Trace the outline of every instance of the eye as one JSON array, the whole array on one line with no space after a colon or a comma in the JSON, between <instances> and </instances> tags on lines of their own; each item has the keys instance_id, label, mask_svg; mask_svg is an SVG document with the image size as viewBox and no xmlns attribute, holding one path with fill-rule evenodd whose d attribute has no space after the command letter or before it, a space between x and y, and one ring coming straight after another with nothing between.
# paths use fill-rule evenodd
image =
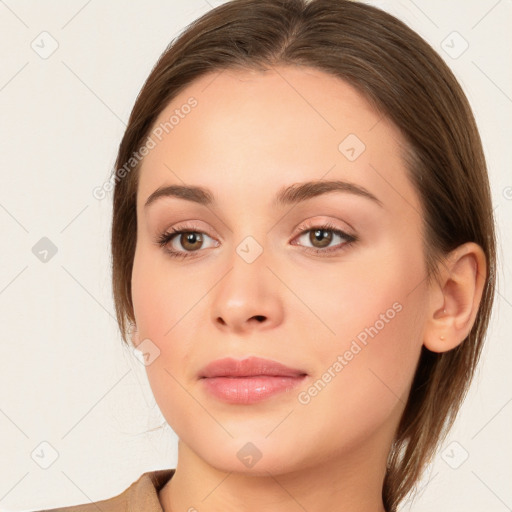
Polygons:
<instances>
[{"instance_id":1,"label":"eye","mask_svg":"<svg viewBox=\"0 0 512 512\"><path fill-rule=\"evenodd\" d=\"M177 226L179 227L174 227L158 236L155 242L167 252L171 256L181 258L191 257L193 252L197 252L203 248L203 244L206 238L212 240L207 234L192 226ZM218 246L217 241L212 246Z\"/></svg>"},{"instance_id":2,"label":"eye","mask_svg":"<svg viewBox=\"0 0 512 512\"><path fill-rule=\"evenodd\" d=\"M179 225L161 234L155 239L155 243L164 249L164 251L172 257L181 258L186 258L195 257L200 250L211 247L218 247L219 243L193 225ZM312 244L311 246L304 246L304 249L315 254L325 255L338 252L344 250L350 245L358 240L357 236L348 234L327 222L319 225L307 224L301 226L301 232L293 240L301 240L300 244L292 243L292 245L302 245L308 242ZM208 247L204 247L204 242L208 239L213 241ZM336 239L340 239L336 245L331 246L332 242L336 242Z\"/></svg>"},{"instance_id":3,"label":"eye","mask_svg":"<svg viewBox=\"0 0 512 512\"><path fill-rule=\"evenodd\" d=\"M346 249L346 246L350 245L359 239L355 236L344 232L328 222L318 225L307 225L301 226L301 232L299 236L294 239L300 240L305 238L307 243L308 242L313 245L309 247L304 247L315 254L321 254L337 252ZM337 237L339 240L337 245L330 246L333 241L336 242Z\"/></svg>"}]
</instances>

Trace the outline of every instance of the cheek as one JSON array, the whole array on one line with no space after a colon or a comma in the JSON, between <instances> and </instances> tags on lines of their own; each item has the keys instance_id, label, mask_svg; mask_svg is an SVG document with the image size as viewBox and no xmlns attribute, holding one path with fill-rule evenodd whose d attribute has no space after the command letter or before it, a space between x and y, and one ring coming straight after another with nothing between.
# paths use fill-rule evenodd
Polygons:
<instances>
[{"instance_id":1,"label":"cheek","mask_svg":"<svg viewBox=\"0 0 512 512\"><path fill-rule=\"evenodd\" d=\"M394 338L393 346L399 350L399 344L408 346L412 340L412 330L416 332L424 310L425 290L421 285L424 280L424 269L421 243L411 244L395 244L387 242L357 252L355 257L340 262L327 269L313 268L300 274L300 278L287 276L289 282L294 282L294 291L315 314L312 323L308 326L312 332L317 331L323 340L334 342L336 349L340 350L356 338L362 342L378 337L382 341L376 346L386 346L385 339ZM326 345L332 347L332 343Z\"/></svg>"},{"instance_id":2,"label":"cheek","mask_svg":"<svg viewBox=\"0 0 512 512\"><path fill-rule=\"evenodd\" d=\"M401 303L375 300L370 304L366 303L368 319L362 328L357 324L350 327L355 336L339 337L334 344L322 345L324 351L321 358L324 362L312 384L301 397L300 403L306 403L302 414L321 417L328 413L332 431L349 445L355 446L376 434L383 425L388 425L392 432L393 423L398 421L405 406L421 349L421 328L410 319L417 314L419 305L403 298ZM396 298L393 293L390 299Z\"/></svg>"},{"instance_id":3,"label":"cheek","mask_svg":"<svg viewBox=\"0 0 512 512\"><path fill-rule=\"evenodd\" d=\"M201 287L193 286L194 280L190 278L188 269L182 269L179 274L169 272L168 261L155 253L152 249L137 247L134 262L132 276L132 297L136 322L140 335L153 340L163 351L166 340L171 339L176 330L180 330L180 323L186 316L191 307L201 299Z\"/></svg>"},{"instance_id":4,"label":"cheek","mask_svg":"<svg viewBox=\"0 0 512 512\"><path fill-rule=\"evenodd\" d=\"M333 273L321 282L310 286L316 292L307 299L322 306L322 320L336 334L323 336L315 349L318 360L323 363L317 367L317 379L303 397L303 402L311 401L304 407L312 413L316 410L330 410L336 425L340 426L347 438L357 424L360 435L368 435L391 416L396 419L405 404L421 350L426 298L421 252L419 244L417 248L405 249L398 247L381 248L380 255L388 255L381 258L374 257L354 262L338 273Z\"/></svg>"},{"instance_id":5,"label":"cheek","mask_svg":"<svg viewBox=\"0 0 512 512\"><path fill-rule=\"evenodd\" d=\"M201 286L193 287L193 282L184 270L178 275L171 274L164 259L155 257L151 250L138 247L135 255L132 276L132 296L135 318L141 342L148 339L156 346L158 355L146 366L146 371L153 394L167 421L172 425L179 420L190 403L190 397L183 387L185 384L182 372L191 366L190 359L193 353L195 336L190 334L195 321L193 306L199 302L205 291Z\"/></svg>"},{"instance_id":6,"label":"cheek","mask_svg":"<svg viewBox=\"0 0 512 512\"><path fill-rule=\"evenodd\" d=\"M172 425L178 435L182 434L179 426L183 421L183 413L191 404L190 398L179 383L183 381L182 376L178 374L177 369L185 367L189 364L190 347L185 336L181 341L178 336L186 321L186 304L191 304L190 299L186 297L186 290L176 289L176 282L166 276L165 269L156 264L154 256L147 251L138 248L135 255L132 277L132 295L135 318L141 342L148 339L158 348L151 351L157 355L145 368L153 396L168 424Z\"/></svg>"}]
</instances>

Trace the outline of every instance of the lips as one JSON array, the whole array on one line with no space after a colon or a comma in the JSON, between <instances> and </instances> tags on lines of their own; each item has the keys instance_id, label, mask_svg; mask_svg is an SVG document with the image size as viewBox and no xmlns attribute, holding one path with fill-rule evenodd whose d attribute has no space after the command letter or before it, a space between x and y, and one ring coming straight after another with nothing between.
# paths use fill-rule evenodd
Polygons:
<instances>
[{"instance_id":1,"label":"lips","mask_svg":"<svg viewBox=\"0 0 512 512\"><path fill-rule=\"evenodd\" d=\"M283 377L299 377L307 375L307 372L302 369L292 368L273 360L256 357L251 357L241 360L230 358L225 358L216 360L210 363L199 372L199 378L232 377L249 377L260 376Z\"/></svg>"},{"instance_id":2,"label":"lips","mask_svg":"<svg viewBox=\"0 0 512 512\"><path fill-rule=\"evenodd\" d=\"M290 392L304 381L308 375L304 370L288 367L276 361L254 357L250 357L242 360L227 358L216 360L206 366L199 374L199 382L210 395L223 402L234 405L249 405L261 402L277 395L283 396L287 393L289 399L291 399Z\"/></svg>"}]
</instances>

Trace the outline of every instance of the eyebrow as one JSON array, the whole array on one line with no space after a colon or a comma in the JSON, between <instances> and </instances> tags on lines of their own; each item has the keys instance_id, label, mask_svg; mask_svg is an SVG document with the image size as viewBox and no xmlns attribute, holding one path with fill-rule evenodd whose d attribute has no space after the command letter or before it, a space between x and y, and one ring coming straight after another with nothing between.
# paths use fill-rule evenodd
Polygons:
<instances>
[{"instance_id":1,"label":"eyebrow","mask_svg":"<svg viewBox=\"0 0 512 512\"><path fill-rule=\"evenodd\" d=\"M381 207L383 206L382 202L374 195L363 187L352 183L340 180L318 180L294 184L284 187L279 190L274 199L272 205L276 207L296 204L321 195L331 192L345 192L369 199ZM170 185L160 187L151 194L146 201L144 207L145 209L159 199L166 197L174 197L183 199L207 206L215 204L215 196L209 189L200 186L182 185Z\"/></svg>"}]
</instances>

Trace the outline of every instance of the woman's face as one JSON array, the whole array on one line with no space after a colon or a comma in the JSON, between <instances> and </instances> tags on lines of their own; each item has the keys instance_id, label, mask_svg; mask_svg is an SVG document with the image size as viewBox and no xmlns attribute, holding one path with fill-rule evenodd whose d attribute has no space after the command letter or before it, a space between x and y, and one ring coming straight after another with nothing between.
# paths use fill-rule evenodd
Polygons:
<instances>
[{"instance_id":1,"label":"woman's face","mask_svg":"<svg viewBox=\"0 0 512 512\"><path fill-rule=\"evenodd\" d=\"M322 463L328 459L363 461L367 455L384 461L405 403L421 349L426 321L428 292L422 242L422 220L418 195L409 181L400 154L401 135L393 125L374 111L356 90L343 81L313 68L279 67L267 72L226 71L201 77L172 101L155 122L141 170L137 201L137 243L133 271L132 292L139 342L147 355L147 374L154 396L166 420L182 442L209 464L224 471L283 472ZM247 402L234 403L210 392L211 379L200 378L205 365L220 358L244 359L251 356L270 359L308 374L304 377L286 380L294 386L262 398L256 389ZM172 185L207 188L212 200L205 204L203 195L161 196L144 205L157 189ZM162 247L155 241L172 228L187 230L189 235L176 234ZM302 187L305 182L320 182L324 187ZM171 256L167 250L175 251L185 258ZM277 379L268 376L265 386ZM238 382L243 389L249 379Z\"/></svg>"}]
</instances>

